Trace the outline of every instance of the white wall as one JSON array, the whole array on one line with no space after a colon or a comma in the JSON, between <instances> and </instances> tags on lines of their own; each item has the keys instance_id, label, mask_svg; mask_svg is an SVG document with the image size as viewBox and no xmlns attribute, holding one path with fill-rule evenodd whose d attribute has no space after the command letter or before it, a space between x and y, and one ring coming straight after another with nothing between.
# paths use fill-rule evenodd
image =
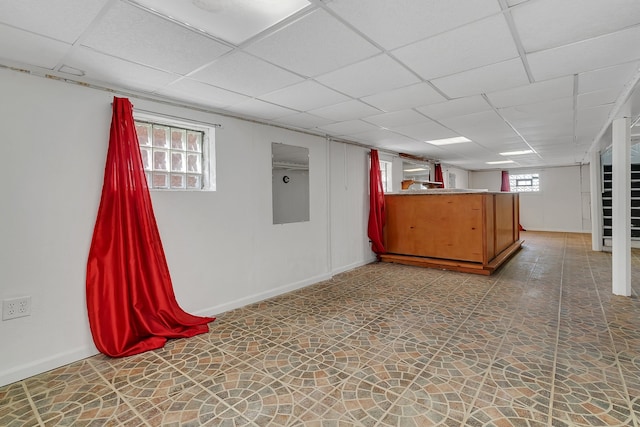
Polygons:
<instances>
[{"instance_id":1,"label":"white wall","mask_svg":"<svg viewBox=\"0 0 640 427\"><path fill-rule=\"evenodd\" d=\"M469 188L469 173L468 171L444 164L443 163L442 169L444 184L445 188L451 189L452 188L465 189ZM450 181L453 174L455 177L455 183Z\"/></svg>"},{"instance_id":2,"label":"white wall","mask_svg":"<svg viewBox=\"0 0 640 427\"><path fill-rule=\"evenodd\" d=\"M588 168L585 175L582 166L568 166L529 170L509 170L513 173L540 172L540 193L520 193L520 223L526 230L545 231L574 232L589 232L591 227L585 223L584 216L589 214L589 206L584 204L583 200L589 196ZM501 183L501 171L475 171L470 173L470 188L479 189L486 189L490 191L500 191Z\"/></svg>"},{"instance_id":3,"label":"white wall","mask_svg":"<svg viewBox=\"0 0 640 427\"><path fill-rule=\"evenodd\" d=\"M152 192L153 205L179 304L193 314L212 315L328 278L333 274L374 260L365 234L368 205L366 190L367 150L333 142L329 147L324 138L182 108L132 98L135 108L223 126L216 130L217 192ZM96 353L89 331L85 301L85 278L87 257L100 197L111 116L112 93L0 69L0 122L2 129L0 188L0 299L29 295L32 299L32 316L0 322L0 386L42 372ZM310 222L272 225L271 178L271 142L303 146L310 149Z\"/></svg>"},{"instance_id":4,"label":"white wall","mask_svg":"<svg viewBox=\"0 0 640 427\"><path fill-rule=\"evenodd\" d=\"M392 162L392 187L393 192L398 192L402 190L402 182L404 178L404 174L403 167L404 162L403 159L397 156L392 156L394 157L389 156L387 160Z\"/></svg>"},{"instance_id":5,"label":"white wall","mask_svg":"<svg viewBox=\"0 0 640 427\"><path fill-rule=\"evenodd\" d=\"M501 188L501 171L471 171L469 174L469 188L474 189L485 189L489 191L495 192L499 192Z\"/></svg>"},{"instance_id":6,"label":"white wall","mask_svg":"<svg viewBox=\"0 0 640 427\"><path fill-rule=\"evenodd\" d=\"M368 182L369 166L369 150L357 146L332 142L328 147L330 164L329 168L330 172L328 176L330 192L332 196L330 200L331 258L331 269L334 273L348 270L363 264L363 260L370 262L375 261L375 255L371 252L367 229L369 198Z\"/></svg>"}]
</instances>

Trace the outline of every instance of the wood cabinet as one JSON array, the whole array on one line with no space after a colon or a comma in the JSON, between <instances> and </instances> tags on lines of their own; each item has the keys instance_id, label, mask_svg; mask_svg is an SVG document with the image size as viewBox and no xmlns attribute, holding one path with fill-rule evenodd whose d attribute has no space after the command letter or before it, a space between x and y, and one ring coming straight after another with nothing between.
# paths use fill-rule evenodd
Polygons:
<instances>
[{"instance_id":1,"label":"wood cabinet","mask_svg":"<svg viewBox=\"0 0 640 427\"><path fill-rule=\"evenodd\" d=\"M386 254L381 256L382 261L447 269L489 275L520 248L522 243L519 237L519 201L517 193L461 192L448 192L444 190L434 190L419 193L389 194L385 196L386 212L386 224L384 232Z\"/></svg>"}]
</instances>

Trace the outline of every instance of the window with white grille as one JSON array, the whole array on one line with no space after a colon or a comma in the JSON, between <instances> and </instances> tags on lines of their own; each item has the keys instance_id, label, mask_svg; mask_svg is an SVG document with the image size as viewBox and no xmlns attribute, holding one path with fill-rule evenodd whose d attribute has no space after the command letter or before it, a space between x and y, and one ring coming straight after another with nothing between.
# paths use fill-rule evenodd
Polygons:
<instances>
[{"instance_id":1,"label":"window with white grille","mask_svg":"<svg viewBox=\"0 0 640 427\"><path fill-rule=\"evenodd\" d=\"M157 190L215 190L215 184L213 180L213 147L212 143L213 129L199 127L181 123L157 122L151 119L140 119L135 121L136 129L144 168L149 188Z\"/></svg>"},{"instance_id":2,"label":"window with white grille","mask_svg":"<svg viewBox=\"0 0 640 427\"><path fill-rule=\"evenodd\" d=\"M510 191L515 192L540 192L540 179L538 173L529 173L527 174L510 174L509 177L510 187Z\"/></svg>"}]
</instances>

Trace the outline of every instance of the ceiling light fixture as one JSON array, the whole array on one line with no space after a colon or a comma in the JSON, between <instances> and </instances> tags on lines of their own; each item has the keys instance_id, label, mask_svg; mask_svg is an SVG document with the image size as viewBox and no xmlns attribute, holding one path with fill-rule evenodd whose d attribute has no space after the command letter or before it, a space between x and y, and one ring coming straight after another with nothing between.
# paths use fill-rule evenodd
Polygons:
<instances>
[{"instance_id":1,"label":"ceiling light fixture","mask_svg":"<svg viewBox=\"0 0 640 427\"><path fill-rule=\"evenodd\" d=\"M472 141L467 138L463 137L451 137L453 138L449 138L434 140L429 140L424 142L434 145L443 145L454 144L458 143L471 142Z\"/></svg>"},{"instance_id":2,"label":"ceiling light fixture","mask_svg":"<svg viewBox=\"0 0 640 427\"><path fill-rule=\"evenodd\" d=\"M500 161L496 161L486 162L486 164L496 165L497 164L503 164L514 163L514 161L512 160L504 160Z\"/></svg>"},{"instance_id":3,"label":"ceiling light fixture","mask_svg":"<svg viewBox=\"0 0 640 427\"><path fill-rule=\"evenodd\" d=\"M424 168L415 168L411 169L405 169L402 171L407 172L412 172L425 171L428 169Z\"/></svg>"},{"instance_id":4,"label":"ceiling light fixture","mask_svg":"<svg viewBox=\"0 0 640 427\"><path fill-rule=\"evenodd\" d=\"M516 151L504 152L498 153L503 156L520 155L529 154L534 153L534 150L529 149L527 150L520 150Z\"/></svg>"},{"instance_id":5,"label":"ceiling light fixture","mask_svg":"<svg viewBox=\"0 0 640 427\"><path fill-rule=\"evenodd\" d=\"M172 0L127 0L133 4L182 25L196 29L223 41L237 46L245 41L306 8L310 8L311 4L308 0L184 0L180 1Z\"/></svg>"}]
</instances>

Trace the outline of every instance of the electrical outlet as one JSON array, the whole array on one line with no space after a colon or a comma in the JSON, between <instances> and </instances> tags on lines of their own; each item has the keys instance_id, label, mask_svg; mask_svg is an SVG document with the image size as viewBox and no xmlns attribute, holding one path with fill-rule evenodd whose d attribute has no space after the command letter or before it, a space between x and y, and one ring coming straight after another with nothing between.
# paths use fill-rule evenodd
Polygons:
<instances>
[{"instance_id":1,"label":"electrical outlet","mask_svg":"<svg viewBox=\"0 0 640 427\"><path fill-rule=\"evenodd\" d=\"M3 300L2 307L2 320L9 320L15 318L27 316L31 315L31 299L30 295L25 297L21 297L8 299Z\"/></svg>"}]
</instances>

